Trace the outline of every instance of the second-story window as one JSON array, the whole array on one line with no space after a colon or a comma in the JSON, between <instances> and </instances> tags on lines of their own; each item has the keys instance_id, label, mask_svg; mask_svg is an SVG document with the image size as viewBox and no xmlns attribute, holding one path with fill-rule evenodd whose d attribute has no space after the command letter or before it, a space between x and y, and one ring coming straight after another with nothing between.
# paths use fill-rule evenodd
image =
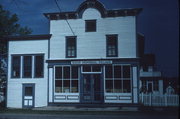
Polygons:
<instances>
[{"instance_id":1,"label":"second-story window","mask_svg":"<svg viewBox=\"0 0 180 119\"><path fill-rule=\"evenodd\" d=\"M96 32L96 20L86 20L85 23L85 31L88 32Z\"/></svg>"},{"instance_id":2,"label":"second-story window","mask_svg":"<svg viewBox=\"0 0 180 119\"><path fill-rule=\"evenodd\" d=\"M76 37L66 37L66 56L67 58L71 58L76 57Z\"/></svg>"},{"instance_id":3,"label":"second-story window","mask_svg":"<svg viewBox=\"0 0 180 119\"><path fill-rule=\"evenodd\" d=\"M107 57L117 57L118 55L118 36L116 35L108 35L106 36L107 44Z\"/></svg>"}]
</instances>

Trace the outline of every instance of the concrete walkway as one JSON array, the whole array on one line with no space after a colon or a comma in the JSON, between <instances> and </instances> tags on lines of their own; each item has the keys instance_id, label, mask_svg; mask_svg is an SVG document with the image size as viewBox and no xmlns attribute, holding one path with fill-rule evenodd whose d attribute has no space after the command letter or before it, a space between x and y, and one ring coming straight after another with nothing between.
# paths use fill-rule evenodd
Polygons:
<instances>
[{"instance_id":1,"label":"concrete walkway","mask_svg":"<svg viewBox=\"0 0 180 119\"><path fill-rule=\"evenodd\" d=\"M95 107L97 108L92 107L94 108L83 107L79 107L71 106L73 107L67 106L46 106L48 107L43 107L33 108L33 110L44 110L53 111L51 110L58 111L138 111L138 107L105 107L101 108Z\"/></svg>"}]
</instances>

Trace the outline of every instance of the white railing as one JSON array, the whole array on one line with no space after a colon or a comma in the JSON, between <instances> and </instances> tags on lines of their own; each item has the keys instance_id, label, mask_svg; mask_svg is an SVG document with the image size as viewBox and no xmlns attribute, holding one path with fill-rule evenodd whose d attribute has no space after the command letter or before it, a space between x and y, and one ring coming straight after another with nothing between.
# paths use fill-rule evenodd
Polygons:
<instances>
[{"instance_id":1,"label":"white railing","mask_svg":"<svg viewBox=\"0 0 180 119\"><path fill-rule=\"evenodd\" d=\"M140 103L144 105L145 106L165 106L163 107L172 106L179 106L179 95L171 94L162 94L164 95L153 94L149 93L151 94L147 94L141 93L140 96Z\"/></svg>"}]
</instances>

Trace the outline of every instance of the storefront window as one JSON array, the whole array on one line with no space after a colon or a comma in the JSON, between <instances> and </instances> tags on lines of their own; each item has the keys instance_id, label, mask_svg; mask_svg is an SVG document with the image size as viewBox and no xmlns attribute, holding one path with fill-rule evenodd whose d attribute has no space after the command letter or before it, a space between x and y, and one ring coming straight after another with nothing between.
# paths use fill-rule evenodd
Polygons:
<instances>
[{"instance_id":1,"label":"storefront window","mask_svg":"<svg viewBox=\"0 0 180 119\"><path fill-rule=\"evenodd\" d=\"M106 92L111 93L130 93L131 91L131 73L130 66L126 65L127 66L115 65L113 66L105 66L105 78L106 82L105 80L106 85L105 83Z\"/></svg>"},{"instance_id":2,"label":"storefront window","mask_svg":"<svg viewBox=\"0 0 180 119\"><path fill-rule=\"evenodd\" d=\"M79 71L77 66L57 66L59 67L55 67L55 92L58 93L77 93L78 91L78 85L79 75Z\"/></svg>"}]
</instances>

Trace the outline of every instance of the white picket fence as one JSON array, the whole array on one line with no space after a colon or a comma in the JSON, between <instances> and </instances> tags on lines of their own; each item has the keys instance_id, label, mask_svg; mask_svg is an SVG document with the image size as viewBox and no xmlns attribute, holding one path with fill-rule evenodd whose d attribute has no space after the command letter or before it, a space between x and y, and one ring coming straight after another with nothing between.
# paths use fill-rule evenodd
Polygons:
<instances>
[{"instance_id":1,"label":"white picket fence","mask_svg":"<svg viewBox=\"0 0 180 119\"><path fill-rule=\"evenodd\" d=\"M141 93L140 96L140 103L144 105L145 106L162 106L166 107L171 106L179 106L179 95L171 94L165 94L161 95L153 94L149 93L151 94L147 94Z\"/></svg>"}]
</instances>

